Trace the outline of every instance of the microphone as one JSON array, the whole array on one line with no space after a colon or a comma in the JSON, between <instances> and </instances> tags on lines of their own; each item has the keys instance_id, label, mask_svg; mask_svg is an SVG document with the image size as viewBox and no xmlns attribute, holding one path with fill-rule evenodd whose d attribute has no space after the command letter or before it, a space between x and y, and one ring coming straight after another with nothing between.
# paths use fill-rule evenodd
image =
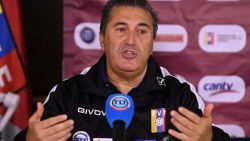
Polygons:
<instances>
[{"instance_id":1,"label":"microphone","mask_svg":"<svg viewBox=\"0 0 250 141\"><path fill-rule=\"evenodd\" d=\"M125 94L121 94L117 93L118 94L114 94L110 95L106 101L105 109L106 113L106 118L109 124L112 129L113 137L113 141L126 141L125 129L127 129L133 117L134 111L134 105L133 101L131 97Z\"/></svg>"}]
</instances>

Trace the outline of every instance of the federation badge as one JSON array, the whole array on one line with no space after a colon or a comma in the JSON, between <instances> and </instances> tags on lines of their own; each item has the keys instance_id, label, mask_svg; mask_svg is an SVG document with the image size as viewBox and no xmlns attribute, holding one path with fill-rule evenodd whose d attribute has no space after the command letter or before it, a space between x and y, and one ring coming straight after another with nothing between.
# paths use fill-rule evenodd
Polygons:
<instances>
[{"instance_id":1,"label":"federation badge","mask_svg":"<svg viewBox=\"0 0 250 141\"><path fill-rule=\"evenodd\" d=\"M72 141L90 141L90 138L87 132L83 131L79 131L75 133L72 138Z\"/></svg>"},{"instance_id":2,"label":"federation badge","mask_svg":"<svg viewBox=\"0 0 250 141\"><path fill-rule=\"evenodd\" d=\"M151 109L151 132L154 133L166 132L166 109L164 108L160 108L158 109Z\"/></svg>"}]
</instances>

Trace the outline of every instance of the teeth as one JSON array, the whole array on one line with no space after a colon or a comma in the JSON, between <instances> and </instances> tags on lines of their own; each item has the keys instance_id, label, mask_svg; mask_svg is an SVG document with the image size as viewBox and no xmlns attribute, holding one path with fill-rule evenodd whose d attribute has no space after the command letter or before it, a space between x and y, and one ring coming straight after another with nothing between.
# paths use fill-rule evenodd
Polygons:
<instances>
[{"instance_id":1,"label":"teeth","mask_svg":"<svg viewBox=\"0 0 250 141\"><path fill-rule=\"evenodd\" d=\"M127 51L123 51L127 54L133 54L133 51L125 50Z\"/></svg>"},{"instance_id":2,"label":"teeth","mask_svg":"<svg viewBox=\"0 0 250 141\"><path fill-rule=\"evenodd\" d=\"M131 51L126 51L126 53L133 54L133 52Z\"/></svg>"}]
</instances>

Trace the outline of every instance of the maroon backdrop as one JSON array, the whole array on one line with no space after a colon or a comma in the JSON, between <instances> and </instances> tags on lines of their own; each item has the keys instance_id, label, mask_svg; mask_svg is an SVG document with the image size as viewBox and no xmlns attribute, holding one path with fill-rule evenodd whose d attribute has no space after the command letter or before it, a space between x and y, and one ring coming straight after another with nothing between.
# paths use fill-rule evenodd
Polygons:
<instances>
[{"instance_id":1,"label":"maroon backdrop","mask_svg":"<svg viewBox=\"0 0 250 141\"><path fill-rule=\"evenodd\" d=\"M150 2L157 12L160 19L160 24L158 34L154 46L154 56L160 64L168 69L171 73L181 75L189 81L194 84L200 94L206 102L212 102L216 105L213 114L213 121L216 125L221 127L233 137L250 137L250 124L249 120L250 114L249 110L250 106L250 78L249 74L250 70L250 47L249 43L250 39L248 36L250 32L250 1L246 0L151 0ZM80 73L84 68L93 65L102 54L98 41L99 23L101 16L101 11L107 0L64 0L64 41L63 78L68 78Z\"/></svg>"}]
</instances>

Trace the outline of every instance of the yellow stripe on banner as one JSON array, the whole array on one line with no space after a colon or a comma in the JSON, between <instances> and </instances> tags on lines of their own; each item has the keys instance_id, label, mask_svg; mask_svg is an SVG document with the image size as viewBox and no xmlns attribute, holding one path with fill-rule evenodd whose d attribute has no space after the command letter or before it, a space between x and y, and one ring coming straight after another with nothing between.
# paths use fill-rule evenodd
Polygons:
<instances>
[{"instance_id":1,"label":"yellow stripe on banner","mask_svg":"<svg viewBox=\"0 0 250 141\"><path fill-rule=\"evenodd\" d=\"M0 2L0 15L2 12L2 7Z\"/></svg>"},{"instance_id":2,"label":"yellow stripe on banner","mask_svg":"<svg viewBox=\"0 0 250 141\"><path fill-rule=\"evenodd\" d=\"M204 37L204 42L206 46L208 43L208 33L203 33L205 34Z\"/></svg>"},{"instance_id":3,"label":"yellow stripe on banner","mask_svg":"<svg viewBox=\"0 0 250 141\"><path fill-rule=\"evenodd\" d=\"M152 133L156 133L157 131L156 121L157 115L157 110L155 109L151 109L151 131Z\"/></svg>"}]
</instances>

